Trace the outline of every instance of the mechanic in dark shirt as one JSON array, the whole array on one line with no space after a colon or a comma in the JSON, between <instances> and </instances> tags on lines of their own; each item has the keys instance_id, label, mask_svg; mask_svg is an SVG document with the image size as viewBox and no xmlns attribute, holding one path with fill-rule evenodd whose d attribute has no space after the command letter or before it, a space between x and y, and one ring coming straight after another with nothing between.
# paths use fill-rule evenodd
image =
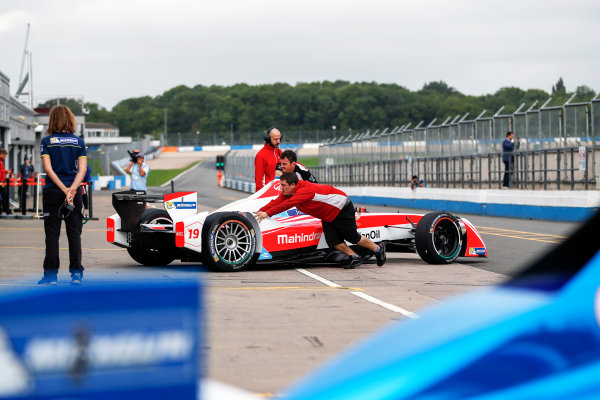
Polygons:
<instances>
[{"instance_id":1,"label":"mechanic in dark shirt","mask_svg":"<svg viewBox=\"0 0 600 400\"><path fill-rule=\"evenodd\" d=\"M26 180L33 176L34 172L34 167L30 163L29 157L25 157L23 163L20 167L20 169L19 169L22 181L22 192L26 197L27 195L28 189L28 185L26 184Z\"/></svg>"},{"instance_id":2,"label":"mechanic in dark shirt","mask_svg":"<svg viewBox=\"0 0 600 400\"><path fill-rule=\"evenodd\" d=\"M264 206L255 214L258 221L294 207L298 207L298 210L321 220L326 241L328 245L350 257L349 263L343 268L352 269L362 264L363 259L348 246L344 241L369 249L375 254L378 266L384 265L386 258L385 247L381 244L376 244L366 237L358 233L353 203L344 192L329 185L311 183L306 181L299 181L297 175L291 172L285 172L280 176L280 181L282 193L276 198Z\"/></svg>"},{"instance_id":3,"label":"mechanic in dark shirt","mask_svg":"<svg viewBox=\"0 0 600 400\"><path fill-rule=\"evenodd\" d=\"M41 146L41 153L44 169L48 177L43 192L43 210L46 247L44 263L44 277L37 283L42 284L56 284L58 271L60 263L59 254L59 241L61 226L61 219L64 218L69 246L69 270L71 274L71 283L76 286L81 284L84 269L81 263L82 255L81 248L82 216L82 197L79 188L87 170L87 153L84 141L75 135L76 127L75 117L68 107L60 105L52 108L50 113L47 136L42 139Z\"/></svg>"},{"instance_id":4,"label":"mechanic in dark shirt","mask_svg":"<svg viewBox=\"0 0 600 400\"><path fill-rule=\"evenodd\" d=\"M280 157L281 161L281 172L293 172L297 175L299 180L308 181L314 183L318 183L316 179L310 171L303 165L297 162L297 156L295 152L290 149L283 151Z\"/></svg>"}]
</instances>

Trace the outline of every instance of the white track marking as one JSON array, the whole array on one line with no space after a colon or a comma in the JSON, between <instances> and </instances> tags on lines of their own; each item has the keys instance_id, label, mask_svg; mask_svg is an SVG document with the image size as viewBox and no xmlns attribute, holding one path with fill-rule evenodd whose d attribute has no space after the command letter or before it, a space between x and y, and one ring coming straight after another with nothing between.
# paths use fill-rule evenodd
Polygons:
<instances>
[{"instance_id":1,"label":"white track marking","mask_svg":"<svg viewBox=\"0 0 600 400\"><path fill-rule=\"evenodd\" d=\"M389 310L403 315L410 318L415 319L419 318L418 315L402 308L386 302L384 302L376 298L361 292L354 291L350 293L362 299L385 308ZM341 288L342 286L319 276L315 274L300 268L296 268L296 272L297 271L322 283L330 287Z\"/></svg>"},{"instance_id":2,"label":"white track marking","mask_svg":"<svg viewBox=\"0 0 600 400\"><path fill-rule=\"evenodd\" d=\"M350 293L365 300L385 308L391 311L399 313L405 316L414 319L420 318L418 315L406 310L402 308L389 303L384 302L367 294L360 292L352 292Z\"/></svg>"},{"instance_id":3,"label":"white track marking","mask_svg":"<svg viewBox=\"0 0 600 400\"><path fill-rule=\"evenodd\" d=\"M184 175L198 167L202 164L202 160L195 165L189 169L182 172L175 177L169 180L160 186L161 187L165 187L170 184L171 181L175 181L182 177Z\"/></svg>"},{"instance_id":4,"label":"white track marking","mask_svg":"<svg viewBox=\"0 0 600 400\"><path fill-rule=\"evenodd\" d=\"M342 287L342 286L330 281L315 274L307 271L304 269L297 268L296 270L301 273L314 279L328 286L333 287Z\"/></svg>"}]
</instances>

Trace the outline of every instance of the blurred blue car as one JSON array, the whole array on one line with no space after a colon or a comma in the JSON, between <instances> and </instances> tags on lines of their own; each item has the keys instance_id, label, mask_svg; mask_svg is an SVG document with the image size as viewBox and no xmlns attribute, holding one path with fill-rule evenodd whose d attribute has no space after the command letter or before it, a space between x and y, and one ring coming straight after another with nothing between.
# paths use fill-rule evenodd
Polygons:
<instances>
[{"instance_id":1,"label":"blurred blue car","mask_svg":"<svg viewBox=\"0 0 600 400\"><path fill-rule=\"evenodd\" d=\"M307 377L286 391L285 399L421 399L426 400L475 399L479 400L584 399L600 399L600 239L598 232L600 217L599 212L566 241L526 269L523 273L504 284L455 298L425 311L419 319L402 321L368 339Z\"/></svg>"}]
</instances>

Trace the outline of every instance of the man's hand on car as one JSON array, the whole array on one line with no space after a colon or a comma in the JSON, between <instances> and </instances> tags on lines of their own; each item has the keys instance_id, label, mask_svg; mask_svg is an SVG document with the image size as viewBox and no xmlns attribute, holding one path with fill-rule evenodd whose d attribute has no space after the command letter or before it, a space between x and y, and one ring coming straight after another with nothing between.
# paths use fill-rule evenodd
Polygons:
<instances>
[{"instance_id":1,"label":"man's hand on car","mask_svg":"<svg viewBox=\"0 0 600 400\"><path fill-rule=\"evenodd\" d=\"M263 219L268 218L268 215L263 211L259 211L255 213L255 216L258 222L262 221Z\"/></svg>"}]
</instances>

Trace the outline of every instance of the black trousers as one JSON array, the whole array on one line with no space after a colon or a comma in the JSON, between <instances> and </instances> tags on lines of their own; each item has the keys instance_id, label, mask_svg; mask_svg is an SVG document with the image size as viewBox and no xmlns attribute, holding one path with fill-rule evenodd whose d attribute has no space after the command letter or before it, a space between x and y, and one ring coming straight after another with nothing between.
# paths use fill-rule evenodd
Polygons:
<instances>
[{"instance_id":1,"label":"black trousers","mask_svg":"<svg viewBox=\"0 0 600 400\"><path fill-rule=\"evenodd\" d=\"M330 222L322 221L323 233L325 236L326 241L329 247L333 247L344 242L346 240L351 243L354 244L358 243L362 237L357 231L357 227L355 217L355 210L352 202L350 200L341 210L334 220Z\"/></svg>"},{"instance_id":2,"label":"black trousers","mask_svg":"<svg viewBox=\"0 0 600 400\"><path fill-rule=\"evenodd\" d=\"M45 239L46 249L43 267L45 271L54 270L58 270L60 265L59 252L59 242L62 218L59 215L59 209L64 203L65 199L65 195L58 187L53 186L49 187L45 187L43 191L43 204ZM64 219L69 246L69 272L82 272L84 269L81 263L82 258L81 243L82 222L83 218L82 213L82 199L80 191L78 190L74 200L75 209Z\"/></svg>"},{"instance_id":3,"label":"black trousers","mask_svg":"<svg viewBox=\"0 0 600 400\"><path fill-rule=\"evenodd\" d=\"M5 186L0 186L0 195L2 199L0 203L0 215L3 211L7 214L11 214L12 212L9 207L9 189L8 185Z\"/></svg>"},{"instance_id":4,"label":"black trousers","mask_svg":"<svg viewBox=\"0 0 600 400\"><path fill-rule=\"evenodd\" d=\"M504 161L505 171L503 179L503 187L508 187L512 186L512 171L514 164L514 163L511 159L511 162L507 161Z\"/></svg>"}]
</instances>

